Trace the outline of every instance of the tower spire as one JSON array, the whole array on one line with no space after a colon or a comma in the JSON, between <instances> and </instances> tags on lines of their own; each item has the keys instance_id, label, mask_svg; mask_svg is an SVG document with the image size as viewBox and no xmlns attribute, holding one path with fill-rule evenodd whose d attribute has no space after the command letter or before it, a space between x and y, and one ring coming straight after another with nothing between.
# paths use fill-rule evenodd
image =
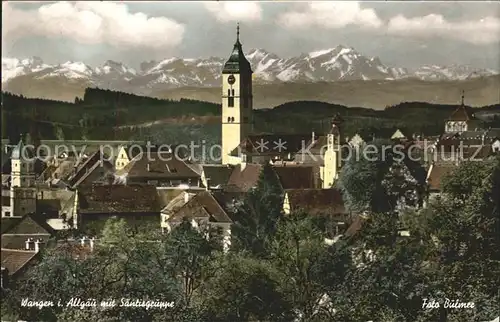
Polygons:
<instances>
[{"instance_id":1,"label":"tower spire","mask_svg":"<svg viewBox=\"0 0 500 322\"><path fill-rule=\"evenodd\" d=\"M464 106L464 90L462 90L461 103L462 106Z\"/></svg>"},{"instance_id":2,"label":"tower spire","mask_svg":"<svg viewBox=\"0 0 500 322\"><path fill-rule=\"evenodd\" d=\"M237 42L239 42L240 27L239 22L237 24Z\"/></svg>"}]
</instances>

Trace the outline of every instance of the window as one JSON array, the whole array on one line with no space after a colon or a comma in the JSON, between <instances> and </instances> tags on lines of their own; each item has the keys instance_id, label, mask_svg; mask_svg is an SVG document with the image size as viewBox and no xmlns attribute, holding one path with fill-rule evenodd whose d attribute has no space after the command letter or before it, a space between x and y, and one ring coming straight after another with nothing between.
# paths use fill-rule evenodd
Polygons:
<instances>
[{"instance_id":1,"label":"window","mask_svg":"<svg viewBox=\"0 0 500 322\"><path fill-rule=\"evenodd\" d=\"M234 97L228 97L228 107L234 107Z\"/></svg>"},{"instance_id":2,"label":"window","mask_svg":"<svg viewBox=\"0 0 500 322\"><path fill-rule=\"evenodd\" d=\"M231 89L228 89L228 95L227 93L228 97L231 96Z\"/></svg>"},{"instance_id":3,"label":"window","mask_svg":"<svg viewBox=\"0 0 500 322\"><path fill-rule=\"evenodd\" d=\"M10 216L10 212L5 212L5 216Z\"/></svg>"},{"instance_id":4,"label":"window","mask_svg":"<svg viewBox=\"0 0 500 322\"><path fill-rule=\"evenodd\" d=\"M231 117L231 122L234 122L235 120L235 118L233 117Z\"/></svg>"},{"instance_id":5,"label":"window","mask_svg":"<svg viewBox=\"0 0 500 322\"><path fill-rule=\"evenodd\" d=\"M231 117L228 117L227 121L228 123L231 122Z\"/></svg>"},{"instance_id":6,"label":"window","mask_svg":"<svg viewBox=\"0 0 500 322\"><path fill-rule=\"evenodd\" d=\"M235 96L235 92L234 89L231 89L231 96Z\"/></svg>"}]
</instances>

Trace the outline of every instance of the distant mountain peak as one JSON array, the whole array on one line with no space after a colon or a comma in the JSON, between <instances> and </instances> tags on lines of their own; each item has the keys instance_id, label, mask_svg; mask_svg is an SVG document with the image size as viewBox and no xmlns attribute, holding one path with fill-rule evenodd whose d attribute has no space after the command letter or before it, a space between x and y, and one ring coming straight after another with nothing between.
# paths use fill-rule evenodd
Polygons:
<instances>
[{"instance_id":1,"label":"distant mountain peak","mask_svg":"<svg viewBox=\"0 0 500 322\"><path fill-rule=\"evenodd\" d=\"M92 68L83 62L69 61L61 64L51 65L45 64L40 57L22 58L2 58L2 83L20 76L30 76L37 80L49 77L58 77L83 80L87 83L107 88L138 93L146 93L156 89L172 88L185 86L194 87L220 86L221 68L228 57L188 58L172 57L158 61L154 60L141 62L138 72L120 61L108 60L98 67ZM391 67L384 65L379 57L367 57L350 47L341 44L334 47L309 52L293 57L283 58L262 48L254 48L247 51L246 56L251 64L255 77L255 82L267 83L274 82L314 82L321 81L330 82L342 80L392 80L411 77L426 80L460 80L497 74L495 71L453 64L448 66L426 65L412 71L402 67Z\"/></svg>"}]
</instances>

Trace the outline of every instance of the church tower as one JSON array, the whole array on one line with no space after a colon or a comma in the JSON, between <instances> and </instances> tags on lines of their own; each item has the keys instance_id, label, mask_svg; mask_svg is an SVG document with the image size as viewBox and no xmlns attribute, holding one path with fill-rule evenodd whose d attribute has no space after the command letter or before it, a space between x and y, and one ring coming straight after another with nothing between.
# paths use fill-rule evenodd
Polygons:
<instances>
[{"instance_id":1,"label":"church tower","mask_svg":"<svg viewBox=\"0 0 500 322\"><path fill-rule=\"evenodd\" d=\"M35 176L35 156L32 150L29 146L24 146L23 137L12 151L11 158L11 183L10 190L11 201L10 203L11 209L10 216L23 216L26 214L36 212L36 199Z\"/></svg>"},{"instance_id":2,"label":"church tower","mask_svg":"<svg viewBox=\"0 0 500 322\"><path fill-rule=\"evenodd\" d=\"M332 121L332 126L331 130L327 135L327 148L325 152L324 158L323 175L323 188L328 189L333 187L334 183L338 177L339 171L341 164L341 149L340 145L341 139L341 135L340 126L342 122L341 116L336 116Z\"/></svg>"},{"instance_id":3,"label":"church tower","mask_svg":"<svg viewBox=\"0 0 500 322\"><path fill-rule=\"evenodd\" d=\"M239 38L239 24L237 27L237 38L231 54L222 71L222 164L241 164L241 156L230 156L231 152L238 147L242 140L250 134L253 122L252 115L253 104L252 103L252 71L251 66L247 59L245 58Z\"/></svg>"}]
</instances>

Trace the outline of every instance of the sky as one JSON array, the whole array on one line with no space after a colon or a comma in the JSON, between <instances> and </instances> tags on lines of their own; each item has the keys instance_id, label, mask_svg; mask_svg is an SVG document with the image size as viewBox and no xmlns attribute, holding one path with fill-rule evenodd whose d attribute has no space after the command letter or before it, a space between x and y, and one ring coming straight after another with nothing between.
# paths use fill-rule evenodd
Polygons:
<instances>
[{"instance_id":1,"label":"sky","mask_svg":"<svg viewBox=\"0 0 500 322\"><path fill-rule=\"evenodd\" d=\"M228 58L236 37L236 23L240 22L240 34L244 49L261 48L284 58L341 45L352 47L362 54L371 57L378 56L385 65L412 68L428 64L446 65L457 64L500 70L500 1L443 2L433 1L425 2L415 1L395 2L320 1L308 2L278 0L270 2L223 1L195 2L125 2L28 2L2 1L2 57L26 58L36 56L51 64L73 61L82 61L92 66L102 65L108 59L136 67L142 62L173 57L194 58L215 56Z\"/></svg>"}]
</instances>

